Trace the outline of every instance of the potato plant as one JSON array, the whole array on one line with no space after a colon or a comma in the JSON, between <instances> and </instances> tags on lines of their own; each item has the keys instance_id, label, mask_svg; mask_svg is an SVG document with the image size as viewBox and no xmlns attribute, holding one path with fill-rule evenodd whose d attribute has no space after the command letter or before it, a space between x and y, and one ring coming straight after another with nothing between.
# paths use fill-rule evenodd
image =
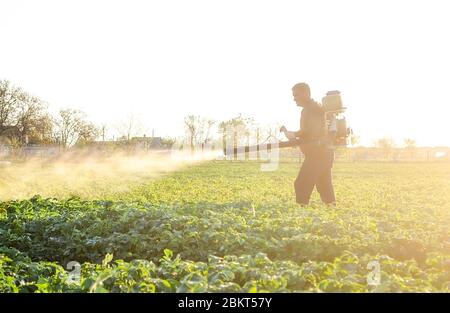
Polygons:
<instances>
[{"instance_id":1,"label":"potato plant","mask_svg":"<svg viewBox=\"0 0 450 313\"><path fill-rule=\"evenodd\" d=\"M292 184L299 167L298 163L282 163L276 172L262 172L257 162L235 161L210 161L190 166L161 178L130 187L123 193L108 192L101 198L71 196L55 198L50 194L0 202L0 292L304 292L448 292L450 288L450 166L445 163L336 163L334 173L338 205L336 209L323 206L315 194L310 206L301 209L295 202Z\"/></svg>"}]
</instances>

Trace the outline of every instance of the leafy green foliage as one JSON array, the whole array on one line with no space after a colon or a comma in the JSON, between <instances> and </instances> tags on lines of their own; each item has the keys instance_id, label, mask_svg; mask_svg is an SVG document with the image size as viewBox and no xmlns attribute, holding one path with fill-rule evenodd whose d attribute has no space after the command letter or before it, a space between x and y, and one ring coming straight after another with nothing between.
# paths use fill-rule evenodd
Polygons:
<instances>
[{"instance_id":1,"label":"leafy green foliage","mask_svg":"<svg viewBox=\"0 0 450 313\"><path fill-rule=\"evenodd\" d=\"M450 285L450 191L448 183L450 168L445 164L337 164L335 184L340 203L336 209L322 206L315 195L310 207L300 208L294 202L292 182L298 169L298 164L284 163L277 172L261 172L257 162L221 162L214 161L199 165L135 188L128 193L104 200L85 200L75 197L64 199L34 197L30 199L0 202L0 292L212 292L315 291L374 292L397 291L449 291ZM366 267L373 260L379 262L381 273L379 285L369 285L366 280L371 270ZM70 270L64 269L71 260L81 263L80 280L76 283L68 281Z\"/></svg>"}]
</instances>

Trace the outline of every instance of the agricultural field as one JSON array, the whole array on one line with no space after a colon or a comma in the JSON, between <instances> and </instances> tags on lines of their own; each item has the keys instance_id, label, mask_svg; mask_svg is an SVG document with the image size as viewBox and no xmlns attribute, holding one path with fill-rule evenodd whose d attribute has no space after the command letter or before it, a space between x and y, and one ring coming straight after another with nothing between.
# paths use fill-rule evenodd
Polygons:
<instances>
[{"instance_id":1,"label":"agricultural field","mask_svg":"<svg viewBox=\"0 0 450 313\"><path fill-rule=\"evenodd\" d=\"M64 185L35 184L36 196L27 192L17 199L7 197L14 189L0 177L0 189L6 190L0 203L0 292L306 292L450 292L450 163L335 163L334 180L338 203L336 208L323 206L315 192L310 206L302 208L295 203L293 186L300 164L296 162L282 162L276 171L262 172L257 161L219 161L215 160L184 165L161 175L140 175L133 179L120 176L95 182L82 182L85 187L78 195L75 189L64 194Z\"/></svg>"}]
</instances>

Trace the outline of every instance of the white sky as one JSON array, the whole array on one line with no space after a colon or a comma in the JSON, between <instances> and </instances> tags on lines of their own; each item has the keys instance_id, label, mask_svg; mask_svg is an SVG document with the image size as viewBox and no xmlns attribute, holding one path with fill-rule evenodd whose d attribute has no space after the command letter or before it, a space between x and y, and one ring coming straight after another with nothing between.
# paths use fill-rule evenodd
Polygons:
<instances>
[{"instance_id":1,"label":"white sky","mask_svg":"<svg viewBox=\"0 0 450 313\"><path fill-rule=\"evenodd\" d=\"M49 102L52 111L62 107L74 107L85 111L94 122L112 124L131 113L141 117L149 129L155 128L155 135L181 135L183 119L186 114L197 114L220 120L228 119L241 113L263 123L282 123L292 129L299 129L299 110L292 101L291 85L304 80L310 84L314 98L319 101L328 90L339 89L348 108L347 119L364 144L371 144L373 139L388 135L401 143L405 137L415 138L420 145L450 145L449 101L450 63L448 1L242 1L168 1L36 1L0 0L0 79L6 79Z\"/></svg>"}]
</instances>

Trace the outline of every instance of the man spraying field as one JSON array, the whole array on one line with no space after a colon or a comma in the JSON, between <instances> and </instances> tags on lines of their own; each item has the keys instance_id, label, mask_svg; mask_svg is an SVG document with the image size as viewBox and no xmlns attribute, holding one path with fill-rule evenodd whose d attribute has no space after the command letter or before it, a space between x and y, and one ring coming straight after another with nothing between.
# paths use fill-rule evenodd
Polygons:
<instances>
[{"instance_id":1,"label":"man spraying field","mask_svg":"<svg viewBox=\"0 0 450 313\"><path fill-rule=\"evenodd\" d=\"M322 99L322 105L312 99L309 86L305 83L297 83L292 89L294 100L298 106L302 107L299 131L288 131L283 125L280 130L289 140L271 143L237 147L233 146L224 147L224 154L229 156L256 151L267 150L299 146L305 157L304 161L294 184L296 196L296 202L302 205L308 205L314 186L318 191L322 201L328 205L336 206L336 200L332 180L332 170L334 159L334 148L340 146L345 147L352 130L347 126L345 117L339 116L347 110L342 104L339 91L330 91Z\"/></svg>"},{"instance_id":2,"label":"man spraying field","mask_svg":"<svg viewBox=\"0 0 450 313\"><path fill-rule=\"evenodd\" d=\"M329 205L335 205L336 201L332 180L332 175L331 170L333 165L334 157L333 141L329 134L329 125L327 125L326 112L323 106L316 102L312 99L309 86L305 83L297 83L292 89L294 100L298 106L302 107L300 126L300 130L296 132L289 131L283 126L281 130L289 140L298 140L303 143L300 144L300 148L305 157L304 161L297 177L294 183L297 204L308 205L312 191L316 187L323 202Z\"/></svg>"}]
</instances>

